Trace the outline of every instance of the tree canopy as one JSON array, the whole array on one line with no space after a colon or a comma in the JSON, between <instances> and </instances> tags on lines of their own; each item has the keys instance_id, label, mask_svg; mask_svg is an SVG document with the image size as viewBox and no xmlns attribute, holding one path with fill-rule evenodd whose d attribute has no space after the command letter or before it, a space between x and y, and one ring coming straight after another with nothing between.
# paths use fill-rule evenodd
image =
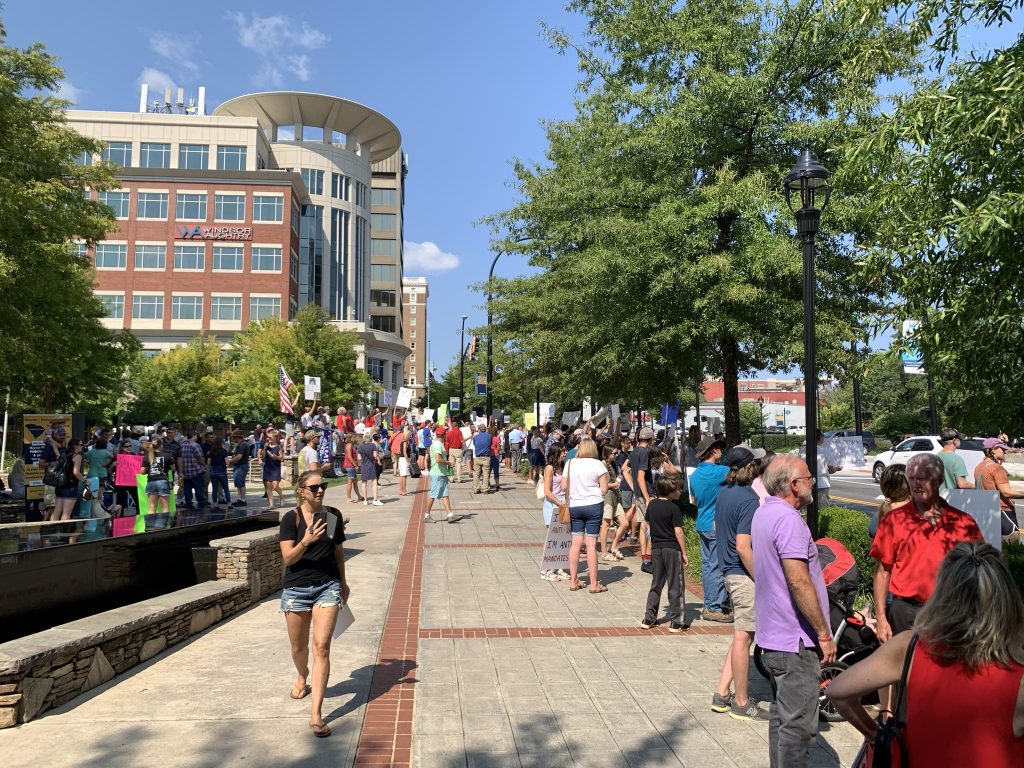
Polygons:
<instances>
[{"instance_id":1,"label":"tree canopy","mask_svg":"<svg viewBox=\"0 0 1024 768\"><path fill-rule=\"evenodd\" d=\"M550 29L552 43L579 56L582 79L575 120L549 123L546 163L516 162L514 175L521 202L489 219L496 230L507 233L495 246L527 255L539 274L491 283L497 339L514 358L505 372L526 389L536 383L570 401L594 394L599 400L672 401L684 385L709 373L725 380L726 429L730 442L739 442L740 420L737 380L741 373L764 368L786 369L800 358L802 317L801 260L779 184L802 146L812 146L833 171L843 191L825 215L818 266L818 339L822 370L840 369L847 359L841 345L860 333L856 322L878 306L875 286L852 269L852 248L875 224L861 213L863 184L846 175L843 147L875 126L878 83L913 70L914 48L908 35L881 12L865 12L812 2L671 2L667 0L575 0L568 7L588 16L587 39L578 42Z\"/></svg>"}]
</instances>

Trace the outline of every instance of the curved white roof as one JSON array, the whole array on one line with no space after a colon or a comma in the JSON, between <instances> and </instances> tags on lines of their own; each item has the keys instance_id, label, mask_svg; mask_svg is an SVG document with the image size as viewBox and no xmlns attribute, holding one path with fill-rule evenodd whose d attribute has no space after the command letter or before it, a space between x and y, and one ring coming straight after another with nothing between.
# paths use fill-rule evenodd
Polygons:
<instances>
[{"instance_id":1,"label":"curved white roof","mask_svg":"<svg viewBox=\"0 0 1024 768\"><path fill-rule=\"evenodd\" d=\"M387 118L373 109L349 100L323 94L281 91L243 95L224 102L215 109L213 114L255 118L271 138L278 126L315 126L323 128L325 140L329 144L332 131L345 134L349 141L358 142L370 155L371 162L381 161L394 154L401 147L401 136L396 126ZM298 127L295 136L302 137Z\"/></svg>"}]
</instances>

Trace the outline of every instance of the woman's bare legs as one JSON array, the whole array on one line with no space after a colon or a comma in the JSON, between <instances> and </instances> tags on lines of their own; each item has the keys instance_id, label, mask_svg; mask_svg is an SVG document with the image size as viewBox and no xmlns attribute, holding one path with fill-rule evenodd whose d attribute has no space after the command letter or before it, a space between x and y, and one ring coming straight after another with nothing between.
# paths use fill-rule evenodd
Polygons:
<instances>
[{"instance_id":1,"label":"woman's bare legs","mask_svg":"<svg viewBox=\"0 0 1024 768\"><path fill-rule=\"evenodd\" d=\"M580 534L573 533L571 537L571 544L569 556L570 586L575 587L578 585L578 565L581 548L583 544L584 536L581 532Z\"/></svg>"},{"instance_id":2,"label":"woman's bare legs","mask_svg":"<svg viewBox=\"0 0 1024 768\"><path fill-rule=\"evenodd\" d=\"M287 611L285 615L291 649L291 654L297 674L293 687L295 691L304 691L309 675L309 634L312 616L312 612L299 612Z\"/></svg>"},{"instance_id":3,"label":"woman's bare legs","mask_svg":"<svg viewBox=\"0 0 1024 768\"><path fill-rule=\"evenodd\" d=\"M312 613L313 654L311 708L311 723L323 723L322 706L330 672L330 652L332 637L340 608L339 604L330 606L314 606Z\"/></svg>"}]
</instances>

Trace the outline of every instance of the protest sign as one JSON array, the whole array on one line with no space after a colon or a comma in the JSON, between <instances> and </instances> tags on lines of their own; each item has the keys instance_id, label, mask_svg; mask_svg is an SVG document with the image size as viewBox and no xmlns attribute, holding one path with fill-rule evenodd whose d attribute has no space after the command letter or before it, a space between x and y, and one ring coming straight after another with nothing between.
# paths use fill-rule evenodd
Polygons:
<instances>
[{"instance_id":1,"label":"protest sign","mask_svg":"<svg viewBox=\"0 0 1024 768\"><path fill-rule=\"evenodd\" d=\"M411 404L411 399L413 395L413 390L405 387L400 387L398 395L395 403L396 407L408 409Z\"/></svg>"},{"instance_id":2,"label":"protest sign","mask_svg":"<svg viewBox=\"0 0 1024 768\"><path fill-rule=\"evenodd\" d=\"M136 486L137 480L137 476L141 473L143 457L140 455L119 453L116 457L115 486L130 487Z\"/></svg>"},{"instance_id":3,"label":"protest sign","mask_svg":"<svg viewBox=\"0 0 1024 768\"><path fill-rule=\"evenodd\" d=\"M997 491L966 489L943 490L942 495L951 506L971 515L981 530L985 542L1000 550L1002 546L1001 523L1001 513L999 503L999 495Z\"/></svg>"},{"instance_id":4,"label":"protest sign","mask_svg":"<svg viewBox=\"0 0 1024 768\"><path fill-rule=\"evenodd\" d=\"M443 403L438 407L437 421L440 423L446 423L448 415L449 405L448 403Z\"/></svg>"},{"instance_id":5,"label":"protest sign","mask_svg":"<svg viewBox=\"0 0 1024 768\"><path fill-rule=\"evenodd\" d=\"M37 465L44 450L47 438L59 427L63 427L66 431L68 439L72 436L72 417L68 414L26 414L23 418L23 443L22 456L25 466L26 500L43 500L43 482L44 470Z\"/></svg>"},{"instance_id":6,"label":"protest sign","mask_svg":"<svg viewBox=\"0 0 1024 768\"><path fill-rule=\"evenodd\" d=\"M304 376L305 388L305 400L315 400L319 399L321 390L320 377Z\"/></svg>"},{"instance_id":7,"label":"protest sign","mask_svg":"<svg viewBox=\"0 0 1024 768\"><path fill-rule=\"evenodd\" d=\"M422 412L421 422L428 421L433 421L434 413L434 409L424 409Z\"/></svg>"},{"instance_id":8,"label":"protest sign","mask_svg":"<svg viewBox=\"0 0 1024 768\"><path fill-rule=\"evenodd\" d=\"M569 569L569 551L571 544L571 533L568 525L564 525L558 521L556 510L549 525L540 568L542 572L548 570Z\"/></svg>"}]
</instances>

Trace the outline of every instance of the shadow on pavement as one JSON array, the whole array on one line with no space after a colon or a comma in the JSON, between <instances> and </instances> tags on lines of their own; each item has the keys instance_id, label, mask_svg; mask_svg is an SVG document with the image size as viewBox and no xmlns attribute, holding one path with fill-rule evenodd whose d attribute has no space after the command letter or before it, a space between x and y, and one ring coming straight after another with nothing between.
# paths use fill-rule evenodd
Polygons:
<instances>
[{"instance_id":1,"label":"shadow on pavement","mask_svg":"<svg viewBox=\"0 0 1024 768\"><path fill-rule=\"evenodd\" d=\"M368 665L352 671L347 679L329 686L326 691L327 697L338 697L348 694L353 694L352 698L341 706L325 714L325 719L331 720L343 717L388 692L398 683L413 683L420 682L411 674L417 667L416 662L394 659L389 659L380 663Z\"/></svg>"}]
</instances>

